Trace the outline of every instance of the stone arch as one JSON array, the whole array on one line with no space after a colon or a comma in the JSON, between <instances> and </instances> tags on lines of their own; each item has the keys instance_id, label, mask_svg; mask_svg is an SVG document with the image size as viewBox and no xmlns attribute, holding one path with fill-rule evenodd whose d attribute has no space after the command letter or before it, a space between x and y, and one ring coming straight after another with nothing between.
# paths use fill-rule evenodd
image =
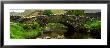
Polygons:
<instances>
[{"instance_id":1,"label":"stone arch","mask_svg":"<svg viewBox=\"0 0 110 48\"><path fill-rule=\"evenodd\" d=\"M45 26L47 25L45 24L52 23L59 23L65 25L63 26L67 26L68 30L67 28L67 32L64 33L64 35L67 39L68 38L73 35L76 31L75 31L75 23L76 25L75 21L77 20L69 20L65 18L68 18L68 16L61 16L58 20L58 17L56 21L54 18L56 16L50 16L52 17L48 16L50 17L45 16L47 17L43 16L39 16L38 19L39 21L40 19L39 23ZM74 23L74 24L70 24L72 23L70 22ZM46 21L47 19L47 23ZM70 23L68 23L69 21ZM75 18L75 17L74 16L74 18ZM52 21L52 19L53 19L53 20ZM68 21L68 22L67 23L67 21Z\"/></svg>"}]
</instances>

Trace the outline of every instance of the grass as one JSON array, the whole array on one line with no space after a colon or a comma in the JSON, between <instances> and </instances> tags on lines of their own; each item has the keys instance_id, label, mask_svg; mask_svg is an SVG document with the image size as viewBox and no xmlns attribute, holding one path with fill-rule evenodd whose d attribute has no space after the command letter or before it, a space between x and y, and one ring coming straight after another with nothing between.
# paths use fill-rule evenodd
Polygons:
<instances>
[{"instance_id":1,"label":"grass","mask_svg":"<svg viewBox=\"0 0 110 48\"><path fill-rule=\"evenodd\" d=\"M11 38L14 39L22 39L31 38L37 36L41 33L41 28L39 26L39 28L27 31L28 30L23 29L23 26L20 26L19 23L15 23L17 24L13 23L10 25L10 29L11 33L9 34L11 34Z\"/></svg>"},{"instance_id":2,"label":"grass","mask_svg":"<svg viewBox=\"0 0 110 48\"><path fill-rule=\"evenodd\" d=\"M51 10L53 14L62 14L66 12L63 10Z\"/></svg>"}]
</instances>

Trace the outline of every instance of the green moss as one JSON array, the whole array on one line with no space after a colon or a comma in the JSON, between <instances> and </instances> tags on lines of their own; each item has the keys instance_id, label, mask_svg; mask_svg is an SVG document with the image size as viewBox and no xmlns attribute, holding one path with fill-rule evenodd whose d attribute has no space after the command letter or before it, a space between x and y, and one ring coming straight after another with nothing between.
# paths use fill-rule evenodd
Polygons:
<instances>
[{"instance_id":1,"label":"green moss","mask_svg":"<svg viewBox=\"0 0 110 48\"><path fill-rule=\"evenodd\" d=\"M41 33L41 28L37 26L36 27L38 28L31 30L29 30L29 31L23 28L23 25L24 24L16 23L17 24L12 23L10 26L10 37L13 39L22 39L31 38L37 36ZM21 24L22 26L20 26ZM19 26L19 24L20 24L20 25Z\"/></svg>"},{"instance_id":2,"label":"green moss","mask_svg":"<svg viewBox=\"0 0 110 48\"><path fill-rule=\"evenodd\" d=\"M95 20L91 21L86 21L86 24L85 22L84 27L90 29L90 30L95 29L100 29L101 27L101 22L98 20Z\"/></svg>"},{"instance_id":3,"label":"green moss","mask_svg":"<svg viewBox=\"0 0 110 48\"><path fill-rule=\"evenodd\" d=\"M54 30L56 32L61 32L66 31L67 27L62 24L58 23L48 23L47 26L44 27L46 31L47 30Z\"/></svg>"}]
</instances>

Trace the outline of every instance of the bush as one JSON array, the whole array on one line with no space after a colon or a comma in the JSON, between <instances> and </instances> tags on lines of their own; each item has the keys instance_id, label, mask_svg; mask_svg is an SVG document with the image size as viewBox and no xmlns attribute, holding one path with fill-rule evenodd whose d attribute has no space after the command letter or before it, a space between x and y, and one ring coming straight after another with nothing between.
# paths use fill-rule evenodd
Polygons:
<instances>
[{"instance_id":1,"label":"bush","mask_svg":"<svg viewBox=\"0 0 110 48\"><path fill-rule=\"evenodd\" d=\"M51 10L44 10L43 15L51 16L49 15L52 14Z\"/></svg>"},{"instance_id":2,"label":"bush","mask_svg":"<svg viewBox=\"0 0 110 48\"><path fill-rule=\"evenodd\" d=\"M101 28L101 24L99 20L94 20L92 21L86 21L86 24L85 22L84 27L91 30L96 29L97 30Z\"/></svg>"},{"instance_id":3,"label":"bush","mask_svg":"<svg viewBox=\"0 0 110 48\"><path fill-rule=\"evenodd\" d=\"M90 37L98 39L101 39L101 24L100 20L96 20L98 19L92 21L88 21L84 24L84 28L86 28L88 33L89 33Z\"/></svg>"}]
</instances>

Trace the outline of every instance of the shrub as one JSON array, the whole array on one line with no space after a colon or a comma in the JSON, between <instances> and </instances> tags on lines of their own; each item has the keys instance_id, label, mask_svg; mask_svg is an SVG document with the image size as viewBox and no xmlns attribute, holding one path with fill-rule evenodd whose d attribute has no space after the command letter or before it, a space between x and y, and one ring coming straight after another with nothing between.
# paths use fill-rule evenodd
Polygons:
<instances>
[{"instance_id":1,"label":"shrub","mask_svg":"<svg viewBox=\"0 0 110 48\"><path fill-rule=\"evenodd\" d=\"M101 28L101 24L99 20L95 20L91 21L86 21L86 24L85 22L84 27L90 29L91 30L96 29L97 30Z\"/></svg>"},{"instance_id":2,"label":"shrub","mask_svg":"<svg viewBox=\"0 0 110 48\"><path fill-rule=\"evenodd\" d=\"M51 16L49 15L52 14L51 10L44 10L43 13L43 15Z\"/></svg>"}]
</instances>

